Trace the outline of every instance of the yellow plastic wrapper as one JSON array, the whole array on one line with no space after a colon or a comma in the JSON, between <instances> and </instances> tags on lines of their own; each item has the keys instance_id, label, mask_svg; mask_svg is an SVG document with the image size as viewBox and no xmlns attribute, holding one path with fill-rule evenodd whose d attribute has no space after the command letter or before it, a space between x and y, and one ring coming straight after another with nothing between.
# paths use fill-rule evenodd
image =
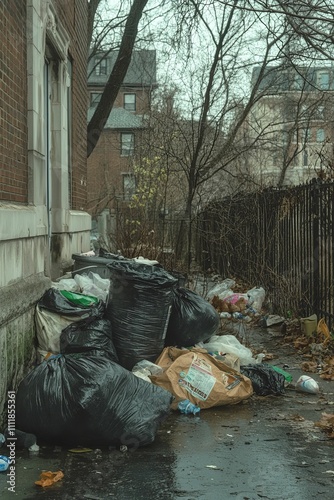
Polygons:
<instances>
[{"instance_id":1,"label":"yellow plastic wrapper","mask_svg":"<svg viewBox=\"0 0 334 500\"><path fill-rule=\"evenodd\" d=\"M323 318L318 322L317 329L317 333L320 338L324 340L321 341L325 344L326 344L330 341L331 337L330 332L324 318Z\"/></svg>"}]
</instances>

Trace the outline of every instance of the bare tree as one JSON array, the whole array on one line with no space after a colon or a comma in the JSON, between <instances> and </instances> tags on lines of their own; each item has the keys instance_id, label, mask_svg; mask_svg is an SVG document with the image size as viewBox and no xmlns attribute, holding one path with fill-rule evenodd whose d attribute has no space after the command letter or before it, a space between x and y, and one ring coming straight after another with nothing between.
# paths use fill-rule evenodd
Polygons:
<instances>
[{"instance_id":1,"label":"bare tree","mask_svg":"<svg viewBox=\"0 0 334 500\"><path fill-rule=\"evenodd\" d=\"M168 50L161 50L162 55L174 57L173 77L180 91L174 95L178 102L178 113L169 116L166 109L155 117L155 127L160 122L168 132L163 135L152 132L154 147L159 155L171 168L175 175L180 175L185 182L183 211L184 225L180 232L180 239L187 231L187 257L189 266L192 259L192 222L203 197L214 190L218 179L237 179L240 183L240 176L237 168L241 160L265 146L269 152L275 142L275 136L283 131L286 139L279 151L282 165L280 183L284 180L286 171L303 149L303 141L293 142L308 119L304 112L305 101L299 95L291 105L296 107L294 118L283 116L290 104L286 102L279 116L273 116L271 121L264 122L258 116L258 124L251 123L252 116L264 97L277 93L277 68L293 67L298 71L299 65L309 66L326 63L332 58L333 4L324 0L298 0L294 3L281 0L190 0L186 2L167 0L161 6L152 4L151 15L155 16L162 7L173 14L161 40L161 46L168 46ZM89 128L89 154L93 150L116 96L125 66L121 57L122 72L115 67ZM140 17L147 2L135 1L133 5L141 4L141 8L132 16L137 30ZM129 43L124 41L125 31L122 41L126 50L125 62L130 60L134 39ZM309 107L309 117L316 106L314 101ZM249 126L254 129L249 133Z\"/></svg>"}]
</instances>

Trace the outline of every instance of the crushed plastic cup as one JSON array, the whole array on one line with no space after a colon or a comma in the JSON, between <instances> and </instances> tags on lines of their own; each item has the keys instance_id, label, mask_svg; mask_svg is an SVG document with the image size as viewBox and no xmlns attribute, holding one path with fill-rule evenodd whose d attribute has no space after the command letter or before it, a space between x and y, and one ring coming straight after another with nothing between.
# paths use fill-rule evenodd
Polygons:
<instances>
[{"instance_id":1,"label":"crushed plastic cup","mask_svg":"<svg viewBox=\"0 0 334 500\"><path fill-rule=\"evenodd\" d=\"M319 393L319 386L317 382L312 378L311 377L306 375L303 375L297 380L296 385L296 390L300 392L304 392L308 393L315 394Z\"/></svg>"}]
</instances>

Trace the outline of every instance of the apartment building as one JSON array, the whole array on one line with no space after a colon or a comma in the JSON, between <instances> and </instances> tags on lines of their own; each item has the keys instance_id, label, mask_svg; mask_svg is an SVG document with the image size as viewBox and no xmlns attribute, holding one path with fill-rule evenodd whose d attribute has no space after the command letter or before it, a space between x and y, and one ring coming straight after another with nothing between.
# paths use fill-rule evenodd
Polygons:
<instances>
[{"instance_id":1,"label":"apartment building","mask_svg":"<svg viewBox=\"0 0 334 500\"><path fill-rule=\"evenodd\" d=\"M87 204L88 210L95 218L105 210L113 209L119 203L128 202L136 188L136 181L133 171L133 164L140 155L144 144L143 139L147 125L146 117L150 109L152 93L157 86L156 77L156 52L152 50L139 50L133 52L131 62L114 105L97 145L88 160L88 197ZM89 98L88 121L93 114L111 72L118 53L113 52L107 53L101 52L91 59L88 68L88 84Z\"/></svg>"},{"instance_id":2,"label":"apartment building","mask_svg":"<svg viewBox=\"0 0 334 500\"><path fill-rule=\"evenodd\" d=\"M268 67L266 72L258 87L258 94L259 98L253 107L243 128L243 133L246 141L253 145L244 159L248 171L253 175L257 182L263 185L295 185L306 181L316 176L333 176L333 115L334 93L334 70L330 67ZM258 80L260 68L253 68L252 88Z\"/></svg>"}]
</instances>

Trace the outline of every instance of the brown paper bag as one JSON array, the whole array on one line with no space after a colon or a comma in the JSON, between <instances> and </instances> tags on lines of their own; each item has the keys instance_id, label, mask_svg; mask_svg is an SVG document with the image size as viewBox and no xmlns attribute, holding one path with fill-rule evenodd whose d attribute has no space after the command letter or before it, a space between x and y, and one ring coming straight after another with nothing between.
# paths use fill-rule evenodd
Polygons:
<instances>
[{"instance_id":1,"label":"brown paper bag","mask_svg":"<svg viewBox=\"0 0 334 500\"><path fill-rule=\"evenodd\" d=\"M184 350L173 347L166 347L157 360L156 364L162 367L164 371L159 375L150 377L153 383L160 386L172 393L175 397L171 407L176 410L179 402L186 399L197 405L202 409L217 406L235 404L250 397L253 393L252 384L250 380L226 364L214 358L202 349Z\"/></svg>"}]
</instances>

